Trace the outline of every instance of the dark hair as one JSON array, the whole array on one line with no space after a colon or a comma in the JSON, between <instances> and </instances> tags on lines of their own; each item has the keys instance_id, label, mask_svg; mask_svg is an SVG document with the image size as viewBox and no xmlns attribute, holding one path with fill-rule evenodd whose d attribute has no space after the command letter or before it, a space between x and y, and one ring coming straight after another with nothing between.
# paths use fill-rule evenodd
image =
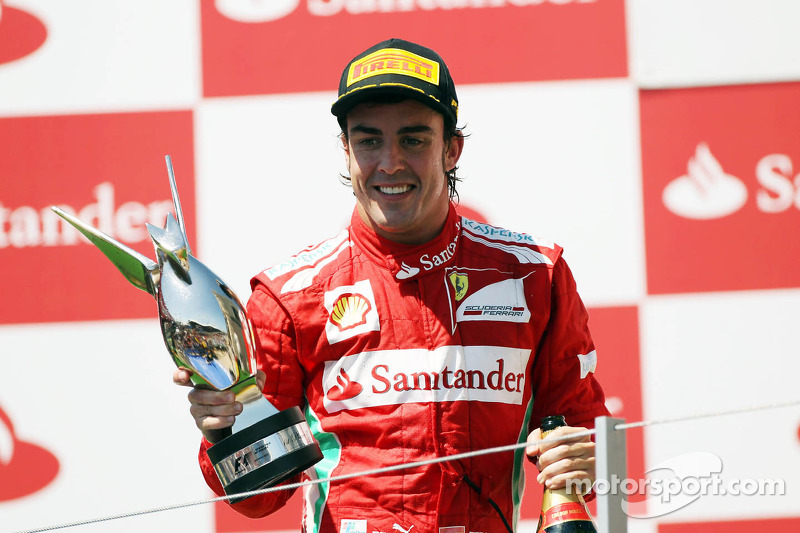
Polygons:
<instances>
[{"instance_id":1,"label":"dark hair","mask_svg":"<svg viewBox=\"0 0 800 533\"><path fill-rule=\"evenodd\" d=\"M443 139L449 143L454 138L465 138L465 134L456 125L449 117L442 115L444 122ZM445 172L447 179L449 195L450 199L458 201L459 196L456 187L456 183L462 180L456 174L458 167L456 166L452 169ZM390 94L388 95L377 95L365 102L360 103L385 104L393 104L408 99L406 96L394 95ZM348 140L346 118L346 113L343 113L337 120L341 130L340 136L346 143ZM346 184L350 184L350 176L340 175L340 177Z\"/></svg>"}]
</instances>

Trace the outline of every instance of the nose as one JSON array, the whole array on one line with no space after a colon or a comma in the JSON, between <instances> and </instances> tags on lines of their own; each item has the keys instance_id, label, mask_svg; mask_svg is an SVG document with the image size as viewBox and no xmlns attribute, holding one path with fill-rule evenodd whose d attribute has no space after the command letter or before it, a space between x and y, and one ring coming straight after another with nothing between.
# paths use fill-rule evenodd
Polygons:
<instances>
[{"instance_id":1,"label":"nose","mask_svg":"<svg viewBox=\"0 0 800 533\"><path fill-rule=\"evenodd\" d=\"M385 174L390 175L400 171L404 168L404 161L402 152L399 146L395 143L386 143L382 151L379 163L379 171Z\"/></svg>"}]
</instances>

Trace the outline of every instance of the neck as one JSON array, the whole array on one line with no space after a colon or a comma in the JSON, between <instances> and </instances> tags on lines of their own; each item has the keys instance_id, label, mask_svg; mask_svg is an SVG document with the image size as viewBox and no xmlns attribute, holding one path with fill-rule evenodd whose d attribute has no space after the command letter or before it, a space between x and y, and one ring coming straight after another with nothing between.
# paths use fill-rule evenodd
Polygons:
<instances>
[{"instance_id":1,"label":"neck","mask_svg":"<svg viewBox=\"0 0 800 533\"><path fill-rule=\"evenodd\" d=\"M404 230L394 231L382 227L374 222L360 206L356 206L359 217L365 226L369 228L382 238L398 244L407 245L423 245L435 239L441 232L448 217L450 206L449 201L436 215L434 220L423 228L411 230Z\"/></svg>"}]
</instances>

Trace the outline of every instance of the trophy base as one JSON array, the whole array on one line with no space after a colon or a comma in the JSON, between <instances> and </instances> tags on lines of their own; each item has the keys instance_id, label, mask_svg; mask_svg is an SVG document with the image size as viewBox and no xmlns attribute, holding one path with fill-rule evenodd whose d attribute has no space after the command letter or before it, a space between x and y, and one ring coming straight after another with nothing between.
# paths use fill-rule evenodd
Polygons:
<instances>
[{"instance_id":1,"label":"trophy base","mask_svg":"<svg viewBox=\"0 0 800 533\"><path fill-rule=\"evenodd\" d=\"M256 490L278 484L292 477L317 463L323 456L317 442L315 441L301 410L297 407L292 407L269 417L223 439L208 449L208 455L227 495L233 495ZM250 496L229 498L231 503L242 501Z\"/></svg>"}]
</instances>

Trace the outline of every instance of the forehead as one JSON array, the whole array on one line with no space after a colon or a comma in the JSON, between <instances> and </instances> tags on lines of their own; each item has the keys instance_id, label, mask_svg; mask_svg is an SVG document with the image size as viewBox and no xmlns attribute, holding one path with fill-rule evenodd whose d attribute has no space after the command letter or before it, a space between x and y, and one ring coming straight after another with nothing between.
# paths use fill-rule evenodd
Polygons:
<instances>
[{"instance_id":1,"label":"forehead","mask_svg":"<svg viewBox=\"0 0 800 533\"><path fill-rule=\"evenodd\" d=\"M444 123L442 115L430 107L415 100L408 99L397 102L364 102L353 107L346 115L347 125L350 131L359 126L373 128L387 131L414 126L426 126L437 132L443 131Z\"/></svg>"}]
</instances>

